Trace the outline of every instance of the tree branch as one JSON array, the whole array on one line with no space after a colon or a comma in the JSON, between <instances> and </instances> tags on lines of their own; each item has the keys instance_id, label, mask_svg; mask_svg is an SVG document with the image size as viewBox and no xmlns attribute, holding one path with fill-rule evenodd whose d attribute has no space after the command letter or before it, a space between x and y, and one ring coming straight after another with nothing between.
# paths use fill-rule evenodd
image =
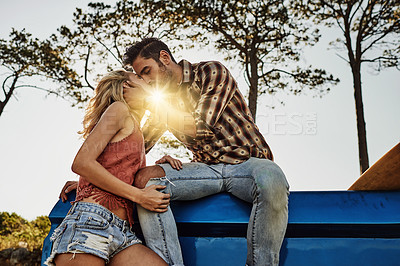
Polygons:
<instances>
[{"instance_id":1,"label":"tree branch","mask_svg":"<svg viewBox=\"0 0 400 266\"><path fill-rule=\"evenodd\" d=\"M209 28L218 32L221 32L223 36L229 40L236 48L237 49L244 54L246 54L247 51L229 34L223 29L216 24L209 21L207 17L203 17L205 18L200 18L201 22L205 25L209 25L208 29Z\"/></svg>"},{"instance_id":2,"label":"tree branch","mask_svg":"<svg viewBox=\"0 0 400 266\"><path fill-rule=\"evenodd\" d=\"M366 48L362 50L362 54L363 54L378 42L388 35L390 33L392 33L392 31L397 25L394 24L390 26L387 30L383 32L381 36L371 42ZM396 23L398 23L397 21Z\"/></svg>"},{"instance_id":3,"label":"tree branch","mask_svg":"<svg viewBox=\"0 0 400 266\"><path fill-rule=\"evenodd\" d=\"M364 38L364 36L369 34L368 33L367 29L368 31L370 21L372 21L373 14L372 16L374 6L376 2L375 0L371 0L373 1L368 1L368 5L367 6L363 12L359 22L359 28L357 38L357 40L360 40L360 43Z\"/></svg>"},{"instance_id":4,"label":"tree branch","mask_svg":"<svg viewBox=\"0 0 400 266\"><path fill-rule=\"evenodd\" d=\"M5 79L2 84L2 88L4 95L7 95L7 93L5 89L6 83L9 78L17 76L15 75L17 74L13 74L9 76L5 78Z\"/></svg>"},{"instance_id":5,"label":"tree branch","mask_svg":"<svg viewBox=\"0 0 400 266\"><path fill-rule=\"evenodd\" d=\"M4 101L0 101L1 103L1 105L0 116L5 106L8 102L13 94L16 88L15 86L19 77L17 73L14 73L14 74L10 76L14 76L14 79L10 87L8 92L5 93L5 97ZM3 82L3 86L4 86L6 85ZM4 91L4 87L3 88Z\"/></svg>"},{"instance_id":6,"label":"tree branch","mask_svg":"<svg viewBox=\"0 0 400 266\"><path fill-rule=\"evenodd\" d=\"M394 60L399 60L400 58L398 57L390 57L381 56L371 59L364 59L360 61L364 62L368 62L372 63L383 60L391 61Z\"/></svg>"},{"instance_id":7,"label":"tree branch","mask_svg":"<svg viewBox=\"0 0 400 266\"><path fill-rule=\"evenodd\" d=\"M343 27L340 22L340 20L341 16L344 20L345 14L342 9L340 3L339 5L339 9L335 9L334 4L328 3L327 1L321 0L321 4L331 9L331 10L334 14L338 14L335 16L334 17L334 21L335 19L336 23L343 33L345 33L345 29Z\"/></svg>"},{"instance_id":8,"label":"tree branch","mask_svg":"<svg viewBox=\"0 0 400 266\"><path fill-rule=\"evenodd\" d=\"M34 88L39 90L44 91L50 94L55 94L55 95L60 97L63 98L63 96L57 92L55 91L50 90L40 87L33 85L20 85L15 87L16 89L19 88Z\"/></svg>"},{"instance_id":9,"label":"tree branch","mask_svg":"<svg viewBox=\"0 0 400 266\"><path fill-rule=\"evenodd\" d=\"M111 49L108 48L99 38L94 35L93 34L94 39L100 43L115 59L121 64L122 64L121 60L116 56L115 55L111 50Z\"/></svg>"},{"instance_id":10,"label":"tree branch","mask_svg":"<svg viewBox=\"0 0 400 266\"><path fill-rule=\"evenodd\" d=\"M361 8L363 1L358 1L359 4L358 5L354 11L352 16L350 18L350 22L353 21L354 17L357 13L360 8Z\"/></svg>"},{"instance_id":11,"label":"tree branch","mask_svg":"<svg viewBox=\"0 0 400 266\"><path fill-rule=\"evenodd\" d=\"M339 54L338 53L334 53L340 58L343 59L346 63L350 63L348 60Z\"/></svg>"},{"instance_id":12,"label":"tree branch","mask_svg":"<svg viewBox=\"0 0 400 266\"><path fill-rule=\"evenodd\" d=\"M122 58L122 56L119 49L118 48L117 42L118 34L118 30L116 30L116 32L115 30L113 34L114 38L114 46L117 52L118 56L118 58ZM121 63L122 65L122 63L119 59L119 63Z\"/></svg>"},{"instance_id":13,"label":"tree branch","mask_svg":"<svg viewBox=\"0 0 400 266\"><path fill-rule=\"evenodd\" d=\"M88 66L90 54L91 47L92 46L88 45L88 49L87 54L85 61L84 78L89 87L93 90L94 90L94 87L92 87L88 80Z\"/></svg>"}]
</instances>

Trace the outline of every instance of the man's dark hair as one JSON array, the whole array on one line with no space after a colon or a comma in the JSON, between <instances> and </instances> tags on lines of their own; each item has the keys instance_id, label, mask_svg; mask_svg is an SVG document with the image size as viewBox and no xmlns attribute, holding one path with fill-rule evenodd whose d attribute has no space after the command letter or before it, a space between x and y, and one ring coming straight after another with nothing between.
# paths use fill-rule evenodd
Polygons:
<instances>
[{"instance_id":1,"label":"man's dark hair","mask_svg":"<svg viewBox=\"0 0 400 266\"><path fill-rule=\"evenodd\" d=\"M153 58L157 63L161 64L159 58L161 50L165 50L170 56L173 62L177 63L176 62L169 49L167 45L160 40L156 38L146 38L142 40L127 48L123 58L124 65L131 65L135 61L138 56L148 59Z\"/></svg>"}]
</instances>

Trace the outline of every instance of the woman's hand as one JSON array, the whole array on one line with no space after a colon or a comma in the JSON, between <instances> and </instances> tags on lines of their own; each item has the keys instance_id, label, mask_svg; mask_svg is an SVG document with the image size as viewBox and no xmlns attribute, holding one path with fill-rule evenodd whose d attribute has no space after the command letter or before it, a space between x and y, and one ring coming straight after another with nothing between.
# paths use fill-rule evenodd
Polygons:
<instances>
[{"instance_id":1,"label":"woman's hand","mask_svg":"<svg viewBox=\"0 0 400 266\"><path fill-rule=\"evenodd\" d=\"M158 191L159 189L163 189L167 186L159 185L152 185L140 190L144 193L141 196L136 202L146 209L155 212L164 212L166 211L170 201L170 194L166 194Z\"/></svg>"},{"instance_id":2,"label":"woman's hand","mask_svg":"<svg viewBox=\"0 0 400 266\"><path fill-rule=\"evenodd\" d=\"M182 168L182 162L179 160L172 157L168 155L166 155L162 157L162 158L155 162L156 164L160 164L168 162L171 166L173 168L177 170L183 169Z\"/></svg>"},{"instance_id":3,"label":"woman's hand","mask_svg":"<svg viewBox=\"0 0 400 266\"><path fill-rule=\"evenodd\" d=\"M63 188L62 189L60 194L59 197L62 201L62 202L66 202L68 198L67 194L72 191L77 189L78 183L78 181L67 181Z\"/></svg>"}]
</instances>

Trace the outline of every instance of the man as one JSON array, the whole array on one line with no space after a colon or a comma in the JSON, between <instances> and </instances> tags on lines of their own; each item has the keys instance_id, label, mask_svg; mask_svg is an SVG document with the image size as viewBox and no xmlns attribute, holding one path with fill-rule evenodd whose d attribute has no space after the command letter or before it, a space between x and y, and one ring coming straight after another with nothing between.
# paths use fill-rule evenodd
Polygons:
<instances>
[{"instance_id":1,"label":"man","mask_svg":"<svg viewBox=\"0 0 400 266\"><path fill-rule=\"evenodd\" d=\"M124 63L133 67L136 73L149 84L168 95L168 102L149 107L152 113L143 130L148 152L166 130L171 131L193 154L193 161L182 166L180 170L174 169L168 164L161 164L142 169L136 176L135 185L141 187L157 184L167 185L165 192L171 194L171 200L191 200L226 191L243 200L253 203L247 234L247 265L278 265L280 249L286 229L288 216L288 184L282 170L272 161L273 157L270 149L253 120L250 111L232 75L221 63L213 61L192 64L185 60L176 62L166 44L155 38L147 38L128 48L124 56ZM139 218L147 245L171 265L182 265L183 262L174 219L171 210L160 214L152 212L138 206Z\"/></svg>"}]
</instances>

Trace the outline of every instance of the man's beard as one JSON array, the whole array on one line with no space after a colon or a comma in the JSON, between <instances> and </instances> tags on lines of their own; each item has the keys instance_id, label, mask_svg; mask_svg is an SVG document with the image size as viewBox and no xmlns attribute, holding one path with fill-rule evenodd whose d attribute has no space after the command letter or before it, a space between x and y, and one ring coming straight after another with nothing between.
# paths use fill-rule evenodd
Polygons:
<instances>
[{"instance_id":1,"label":"man's beard","mask_svg":"<svg viewBox=\"0 0 400 266\"><path fill-rule=\"evenodd\" d=\"M172 70L168 69L163 65L160 68L158 79L156 82L157 89L162 91L166 93L172 93L176 91L178 86L177 87L177 83L176 79L173 74Z\"/></svg>"}]
</instances>

